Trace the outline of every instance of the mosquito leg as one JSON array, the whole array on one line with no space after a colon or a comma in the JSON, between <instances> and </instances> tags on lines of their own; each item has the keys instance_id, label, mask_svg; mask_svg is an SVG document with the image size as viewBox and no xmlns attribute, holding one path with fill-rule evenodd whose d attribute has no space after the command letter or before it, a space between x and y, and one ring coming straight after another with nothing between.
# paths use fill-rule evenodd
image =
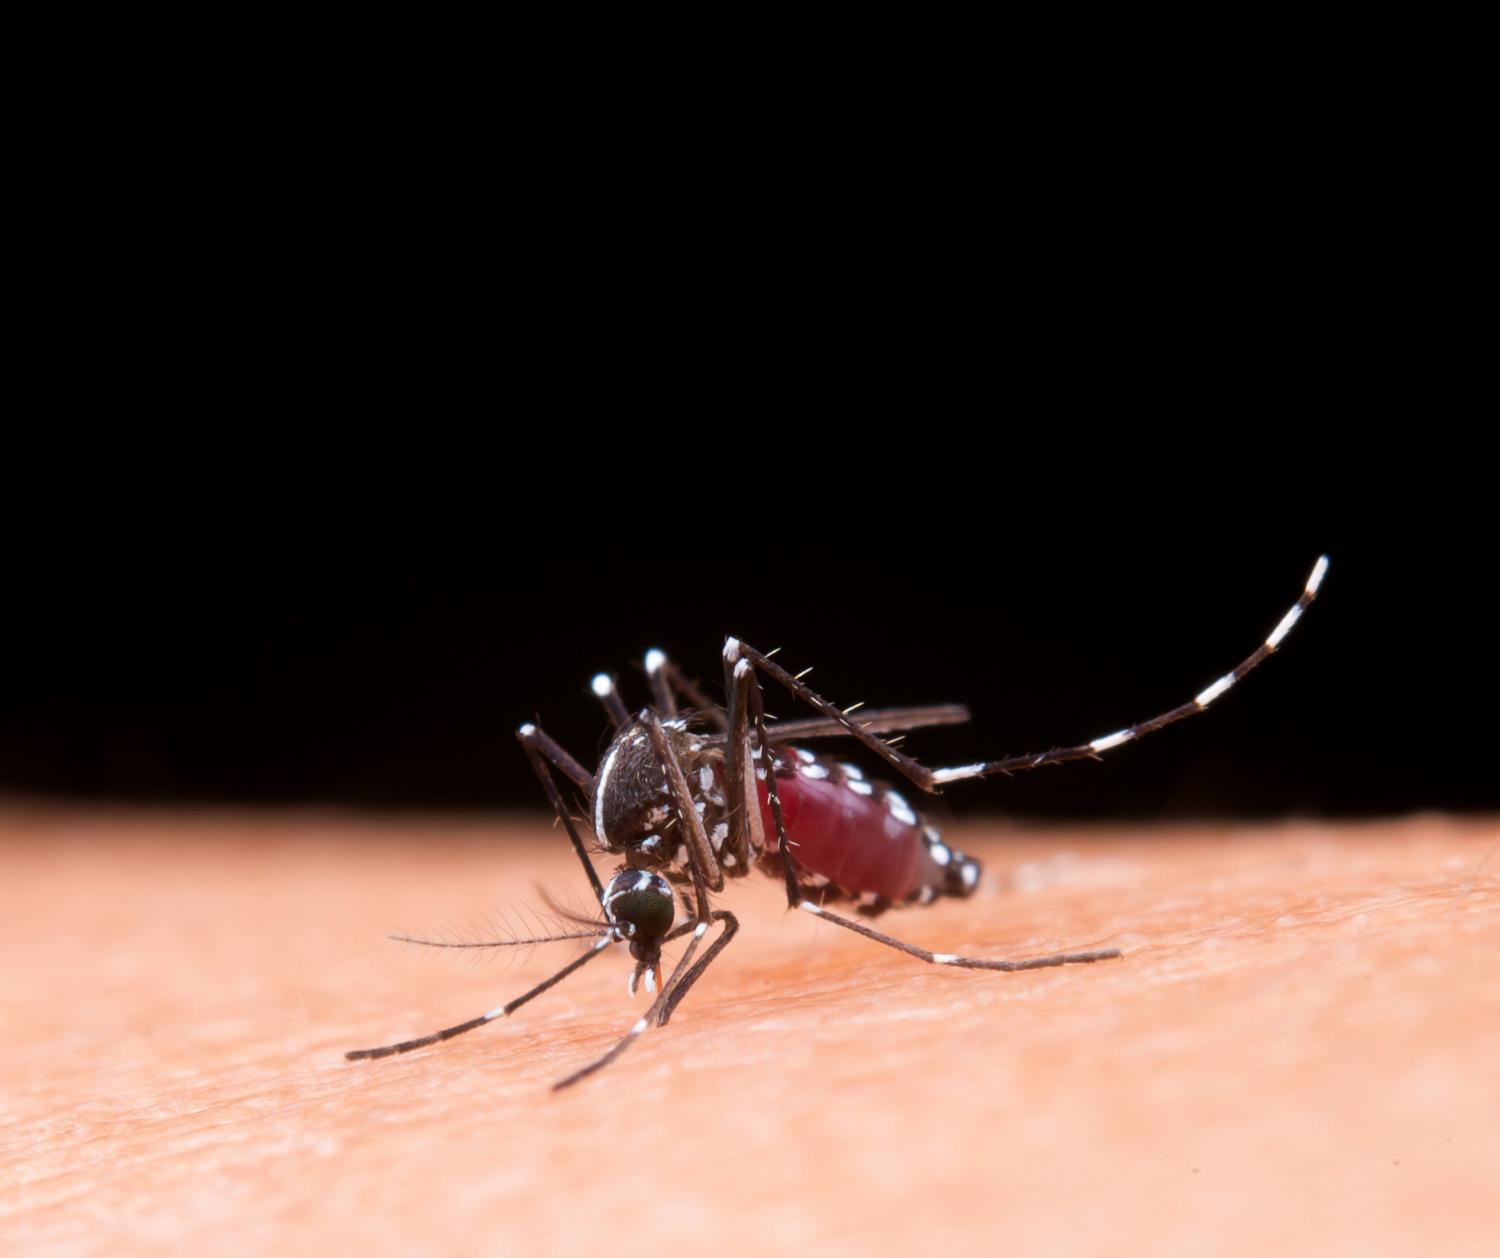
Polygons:
<instances>
[{"instance_id":1,"label":"mosquito leg","mask_svg":"<svg viewBox=\"0 0 1500 1258\"><path fill-rule=\"evenodd\" d=\"M563 980L599 954L610 944L616 941L617 935L612 931L599 937L591 949L573 960L554 975L508 1003L470 1020L421 1037L382 1047L348 1051L345 1055L347 1060L376 1059L407 1052L447 1040L505 1016Z\"/></svg>"},{"instance_id":2,"label":"mosquito leg","mask_svg":"<svg viewBox=\"0 0 1500 1258\"><path fill-rule=\"evenodd\" d=\"M613 727L617 731L629 721L629 714L618 692L613 679L610 675L600 672L591 681L591 690L600 700Z\"/></svg>"},{"instance_id":3,"label":"mosquito leg","mask_svg":"<svg viewBox=\"0 0 1500 1258\"><path fill-rule=\"evenodd\" d=\"M1207 709L1209 705L1274 652L1315 597L1328 567L1327 558L1321 556L1308 577L1302 595L1260 646L1250 656L1187 703L1087 743L945 769L931 770L860 727L849 715L853 708L841 711L760 652L733 638L726 643L725 654L749 660L756 668L837 724L920 788L931 793L946 783L998 774L1009 774L1082 759L1098 759L1101 754Z\"/></svg>"},{"instance_id":4,"label":"mosquito leg","mask_svg":"<svg viewBox=\"0 0 1500 1258\"><path fill-rule=\"evenodd\" d=\"M796 907L865 937L927 962L961 968L1012 971L1046 968L1076 963L1086 963L1121 957L1119 948L1056 955L1019 960L970 958L948 953L936 953L905 942L835 913L803 897Z\"/></svg>"},{"instance_id":5,"label":"mosquito leg","mask_svg":"<svg viewBox=\"0 0 1500 1258\"><path fill-rule=\"evenodd\" d=\"M700 923L708 920L710 914L707 899L707 890L718 891L724 887L724 877L694 802L679 760L656 714L648 710L641 714L655 752L664 771L676 807L678 823L686 829L686 844L694 873L696 899L695 916Z\"/></svg>"},{"instance_id":6,"label":"mosquito leg","mask_svg":"<svg viewBox=\"0 0 1500 1258\"><path fill-rule=\"evenodd\" d=\"M525 724L518 730L518 737L523 744L532 747L586 793L592 794L594 777L556 741L535 725Z\"/></svg>"},{"instance_id":7,"label":"mosquito leg","mask_svg":"<svg viewBox=\"0 0 1500 1258\"><path fill-rule=\"evenodd\" d=\"M654 706L665 719L678 714L677 702L679 698L703 717L715 728L722 731L727 727L724 709L712 700L692 681L683 675L661 650L652 647L645 655L645 667L652 690Z\"/></svg>"},{"instance_id":8,"label":"mosquito leg","mask_svg":"<svg viewBox=\"0 0 1500 1258\"><path fill-rule=\"evenodd\" d=\"M652 1006L608 1052L554 1084L553 1090L558 1091L571 1086L608 1065L621 1055L638 1036L654 1024L661 1025L680 999L679 989L685 990L684 984L691 985L737 930L738 924L730 913L716 912L710 916L724 923L724 933L699 963L689 971L688 966L701 939L711 923L706 919L693 923L690 943Z\"/></svg>"},{"instance_id":9,"label":"mosquito leg","mask_svg":"<svg viewBox=\"0 0 1500 1258\"><path fill-rule=\"evenodd\" d=\"M750 693L757 685L753 669L742 660L729 658L726 651L724 663L726 692L728 704L725 758L725 797L728 807L727 818L730 829L725 845L742 866L748 867L755 853L765 848L764 827L755 784L755 762L752 755L749 730L751 715Z\"/></svg>"},{"instance_id":10,"label":"mosquito leg","mask_svg":"<svg viewBox=\"0 0 1500 1258\"><path fill-rule=\"evenodd\" d=\"M557 815L564 824L578 857L586 872L598 902L603 905L604 889L588 855L587 848L554 781L549 765L554 765L570 778L588 795L593 795L594 779L557 743L534 725L525 724L518 731L517 736L534 768Z\"/></svg>"},{"instance_id":11,"label":"mosquito leg","mask_svg":"<svg viewBox=\"0 0 1500 1258\"><path fill-rule=\"evenodd\" d=\"M740 664L752 666L786 688L795 696L819 712L924 790L932 790L932 771L851 720L848 712L839 709L813 691L800 680L754 648L734 638L728 638L724 648L726 667L737 671Z\"/></svg>"},{"instance_id":12,"label":"mosquito leg","mask_svg":"<svg viewBox=\"0 0 1500 1258\"><path fill-rule=\"evenodd\" d=\"M695 932L688 946L661 992L648 1010L614 1046L605 1054L553 1084L552 1091L559 1091L571 1086L608 1065L621 1055L638 1036L649 1027L657 1017L667 995L692 956L701 935L695 927Z\"/></svg>"},{"instance_id":13,"label":"mosquito leg","mask_svg":"<svg viewBox=\"0 0 1500 1258\"><path fill-rule=\"evenodd\" d=\"M659 721L648 709L641 717L647 726L654 750L663 769L678 812L678 823L686 826L688 833L686 847L693 888L692 923L694 937L679 969L694 949L714 916L709 906L708 892L723 889L724 877L689 791L679 760ZM676 938L682 931L670 932L668 939ZM663 987L663 996L671 986L670 982Z\"/></svg>"},{"instance_id":14,"label":"mosquito leg","mask_svg":"<svg viewBox=\"0 0 1500 1258\"><path fill-rule=\"evenodd\" d=\"M762 754L765 761L765 780L786 880L789 907L805 910L854 932L928 962L968 968L1014 971L1101 960L1121 956L1118 949L1059 955L1019 961L964 958L953 954L936 954L839 915L806 898L800 886L776 786L768 751ZM769 749L759 682L752 677L747 689L761 746ZM742 658L733 666L736 677L750 673L749 661Z\"/></svg>"},{"instance_id":15,"label":"mosquito leg","mask_svg":"<svg viewBox=\"0 0 1500 1258\"><path fill-rule=\"evenodd\" d=\"M772 760L773 753L765 723L765 714L761 689L748 660L740 659L734 666L735 676L748 675L747 695L754 719L761 756L761 767L759 771L764 777L774 825L777 833L778 851L782 862L789 906L795 907L801 898L797 870L791 851L791 843L787 832Z\"/></svg>"},{"instance_id":16,"label":"mosquito leg","mask_svg":"<svg viewBox=\"0 0 1500 1258\"><path fill-rule=\"evenodd\" d=\"M691 987L740 929L737 918L728 911L719 910L712 914L713 918L722 922L724 929L722 934L709 948L703 957L684 976L674 988L658 1016L657 1025L665 1027L675 1009Z\"/></svg>"},{"instance_id":17,"label":"mosquito leg","mask_svg":"<svg viewBox=\"0 0 1500 1258\"><path fill-rule=\"evenodd\" d=\"M665 653L654 647L646 652L644 663L651 692L653 707L662 718L667 719L677 716L679 710L667 670L669 666Z\"/></svg>"}]
</instances>

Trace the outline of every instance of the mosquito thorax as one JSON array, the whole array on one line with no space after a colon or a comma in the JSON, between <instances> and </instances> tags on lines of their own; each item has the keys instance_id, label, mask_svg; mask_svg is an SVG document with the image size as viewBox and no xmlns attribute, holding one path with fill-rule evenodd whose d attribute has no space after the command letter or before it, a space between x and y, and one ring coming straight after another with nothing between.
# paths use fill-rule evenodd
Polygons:
<instances>
[{"instance_id":1,"label":"mosquito thorax","mask_svg":"<svg viewBox=\"0 0 1500 1258\"><path fill-rule=\"evenodd\" d=\"M654 956L658 950L659 941L672 930L675 913L675 897L667 879L658 874L644 870L624 869L615 875L606 886L602 904L608 919L625 939L632 941L632 952L636 953L639 947L648 956Z\"/></svg>"},{"instance_id":2,"label":"mosquito thorax","mask_svg":"<svg viewBox=\"0 0 1500 1258\"><path fill-rule=\"evenodd\" d=\"M592 822L597 840L607 851L620 852L636 847L651 834L659 834L671 817L671 799L663 769L653 751L649 731L637 720L623 727L602 758L596 780Z\"/></svg>"},{"instance_id":3,"label":"mosquito thorax","mask_svg":"<svg viewBox=\"0 0 1500 1258\"><path fill-rule=\"evenodd\" d=\"M600 846L610 852L639 852L649 863L664 859L671 845L664 837L674 815L673 799L664 771L652 745L651 735L644 721L637 719L623 726L603 756L596 779L591 821ZM670 719L663 722L664 731L677 750L691 781L695 781L698 745L683 719Z\"/></svg>"}]
</instances>

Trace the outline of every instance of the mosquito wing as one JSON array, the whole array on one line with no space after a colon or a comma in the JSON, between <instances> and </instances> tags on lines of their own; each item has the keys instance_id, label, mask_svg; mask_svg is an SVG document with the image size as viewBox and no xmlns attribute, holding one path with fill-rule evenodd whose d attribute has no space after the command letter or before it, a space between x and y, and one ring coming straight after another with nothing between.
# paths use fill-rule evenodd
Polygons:
<instances>
[{"instance_id":1,"label":"mosquito wing","mask_svg":"<svg viewBox=\"0 0 1500 1258\"><path fill-rule=\"evenodd\" d=\"M883 734L925 727L963 724L970 719L969 709L963 705L950 704L915 707L862 710L850 717L852 721L870 733ZM824 737L851 737L849 730L831 718L815 717L776 722L768 727L771 743L797 742ZM720 733L701 740L708 746L722 745L726 737Z\"/></svg>"}]
</instances>

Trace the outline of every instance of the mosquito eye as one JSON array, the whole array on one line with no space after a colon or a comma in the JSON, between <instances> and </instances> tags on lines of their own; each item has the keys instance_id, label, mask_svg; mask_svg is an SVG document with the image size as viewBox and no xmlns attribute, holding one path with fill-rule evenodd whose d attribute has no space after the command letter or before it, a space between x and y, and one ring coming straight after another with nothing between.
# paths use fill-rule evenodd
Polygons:
<instances>
[{"instance_id":1,"label":"mosquito eye","mask_svg":"<svg viewBox=\"0 0 1500 1258\"><path fill-rule=\"evenodd\" d=\"M632 937L661 937L669 932L674 921L675 903L670 884L659 874L635 870L625 870L615 876L606 889L604 907L611 922L629 929L625 932Z\"/></svg>"}]
</instances>

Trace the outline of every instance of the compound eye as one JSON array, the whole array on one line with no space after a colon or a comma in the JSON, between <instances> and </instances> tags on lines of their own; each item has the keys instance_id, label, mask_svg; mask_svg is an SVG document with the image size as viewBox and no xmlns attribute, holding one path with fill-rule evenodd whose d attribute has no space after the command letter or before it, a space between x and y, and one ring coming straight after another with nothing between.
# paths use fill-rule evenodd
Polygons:
<instances>
[{"instance_id":1,"label":"compound eye","mask_svg":"<svg viewBox=\"0 0 1500 1258\"><path fill-rule=\"evenodd\" d=\"M606 888L603 905L610 921L620 927L626 938L663 937L671 930L675 912L675 899L670 884L659 874L637 870L624 870L614 876Z\"/></svg>"}]
</instances>

